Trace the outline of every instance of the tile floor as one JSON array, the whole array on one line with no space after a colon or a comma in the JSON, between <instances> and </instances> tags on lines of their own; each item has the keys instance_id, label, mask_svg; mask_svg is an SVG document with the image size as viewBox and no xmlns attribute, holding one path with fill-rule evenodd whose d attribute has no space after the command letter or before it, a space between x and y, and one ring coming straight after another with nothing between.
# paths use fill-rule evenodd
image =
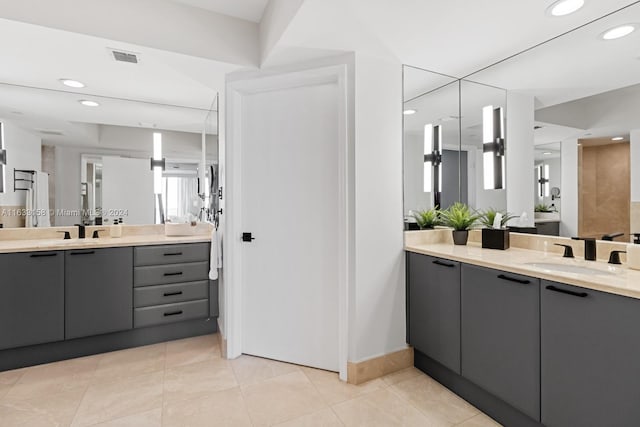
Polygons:
<instances>
[{"instance_id":1,"label":"tile floor","mask_svg":"<svg viewBox=\"0 0 640 427\"><path fill-rule=\"evenodd\" d=\"M368 426L432 426L491 427L500 425L418 370L410 368L358 386L342 383L334 373L248 356L229 361L221 358L215 334L197 337L0 373L0 427L74 426L129 427L184 426Z\"/></svg>"}]
</instances>

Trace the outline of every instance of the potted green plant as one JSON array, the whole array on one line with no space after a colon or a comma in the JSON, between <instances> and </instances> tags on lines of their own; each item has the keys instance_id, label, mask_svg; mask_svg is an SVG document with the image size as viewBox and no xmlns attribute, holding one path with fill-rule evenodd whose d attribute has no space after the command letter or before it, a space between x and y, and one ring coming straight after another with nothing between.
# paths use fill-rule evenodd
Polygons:
<instances>
[{"instance_id":1,"label":"potted green plant","mask_svg":"<svg viewBox=\"0 0 640 427\"><path fill-rule=\"evenodd\" d=\"M444 225L453 228L453 236L454 244L459 245L466 245L468 238L468 231L476 222L479 218L479 214L474 212L465 204L460 202L456 202L447 209L440 212Z\"/></svg>"},{"instance_id":2,"label":"potted green plant","mask_svg":"<svg viewBox=\"0 0 640 427\"><path fill-rule=\"evenodd\" d=\"M509 248L510 244L509 230L505 227L508 221L516 217L516 216L504 211L500 211L493 208L489 208L481 212L479 220L483 227L482 232L482 247L484 248L505 250ZM496 224L496 217L500 214L500 219L499 224Z\"/></svg>"},{"instance_id":3,"label":"potted green plant","mask_svg":"<svg viewBox=\"0 0 640 427\"><path fill-rule=\"evenodd\" d=\"M554 205L549 205L543 203L535 205L534 210L534 218L539 219L553 219L558 218L559 220L559 215Z\"/></svg>"},{"instance_id":4,"label":"potted green plant","mask_svg":"<svg viewBox=\"0 0 640 427\"><path fill-rule=\"evenodd\" d=\"M433 229L436 225L440 225L441 221L440 216L440 211L435 208L425 210L412 212L412 215L415 219L417 224L421 230L426 229Z\"/></svg>"}]
</instances>

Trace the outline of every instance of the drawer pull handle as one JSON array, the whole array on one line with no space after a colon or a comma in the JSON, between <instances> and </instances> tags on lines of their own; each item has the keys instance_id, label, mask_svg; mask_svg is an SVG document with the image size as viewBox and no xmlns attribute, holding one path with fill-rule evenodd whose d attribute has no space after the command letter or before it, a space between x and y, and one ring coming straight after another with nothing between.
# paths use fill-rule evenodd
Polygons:
<instances>
[{"instance_id":1,"label":"drawer pull handle","mask_svg":"<svg viewBox=\"0 0 640 427\"><path fill-rule=\"evenodd\" d=\"M71 252L70 255L86 255L95 254L95 251L91 250L92 251L85 251L75 252Z\"/></svg>"},{"instance_id":2,"label":"drawer pull handle","mask_svg":"<svg viewBox=\"0 0 640 427\"><path fill-rule=\"evenodd\" d=\"M548 285L550 286L546 286L546 289L556 292L562 293L578 297L584 298L588 296L588 293L584 292L577 292L565 289L563 289L556 287L552 285Z\"/></svg>"},{"instance_id":3,"label":"drawer pull handle","mask_svg":"<svg viewBox=\"0 0 640 427\"><path fill-rule=\"evenodd\" d=\"M179 276L183 274L182 272L174 272L170 273L164 273L164 276Z\"/></svg>"},{"instance_id":4,"label":"drawer pull handle","mask_svg":"<svg viewBox=\"0 0 640 427\"><path fill-rule=\"evenodd\" d=\"M183 311L181 310L177 311L171 312L165 312L164 315L165 317L179 315L183 313Z\"/></svg>"},{"instance_id":5,"label":"drawer pull handle","mask_svg":"<svg viewBox=\"0 0 640 427\"><path fill-rule=\"evenodd\" d=\"M178 291L174 292L166 292L163 294L165 297L172 296L182 295L184 293L181 291Z\"/></svg>"},{"instance_id":6,"label":"drawer pull handle","mask_svg":"<svg viewBox=\"0 0 640 427\"><path fill-rule=\"evenodd\" d=\"M57 256L57 253L40 253L36 254L32 254L29 256L33 258L46 257L52 257Z\"/></svg>"},{"instance_id":7,"label":"drawer pull handle","mask_svg":"<svg viewBox=\"0 0 640 427\"><path fill-rule=\"evenodd\" d=\"M181 252L173 252L171 253L164 253L164 256L179 256L184 254Z\"/></svg>"},{"instance_id":8,"label":"drawer pull handle","mask_svg":"<svg viewBox=\"0 0 640 427\"><path fill-rule=\"evenodd\" d=\"M501 274L497 276L499 277L498 278L505 280L522 284L527 284L531 283L530 280L523 279L519 279Z\"/></svg>"},{"instance_id":9,"label":"drawer pull handle","mask_svg":"<svg viewBox=\"0 0 640 427\"><path fill-rule=\"evenodd\" d=\"M455 264L448 263L438 260L433 261L433 265L434 264L442 266L451 268L455 267Z\"/></svg>"}]
</instances>

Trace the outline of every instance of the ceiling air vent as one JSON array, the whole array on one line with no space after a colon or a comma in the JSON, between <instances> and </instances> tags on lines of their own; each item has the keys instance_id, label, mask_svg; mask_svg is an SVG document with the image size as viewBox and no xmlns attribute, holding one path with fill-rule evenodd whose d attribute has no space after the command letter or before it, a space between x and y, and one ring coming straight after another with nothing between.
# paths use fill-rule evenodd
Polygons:
<instances>
[{"instance_id":1,"label":"ceiling air vent","mask_svg":"<svg viewBox=\"0 0 640 427\"><path fill-rule=\"evenodd\" d=\"M124 62L137 64L139 62L138 57L138 55L134 53L115 50L112 50L112 53L115 60L120 62Z\"/></svg>"}]
</instances>

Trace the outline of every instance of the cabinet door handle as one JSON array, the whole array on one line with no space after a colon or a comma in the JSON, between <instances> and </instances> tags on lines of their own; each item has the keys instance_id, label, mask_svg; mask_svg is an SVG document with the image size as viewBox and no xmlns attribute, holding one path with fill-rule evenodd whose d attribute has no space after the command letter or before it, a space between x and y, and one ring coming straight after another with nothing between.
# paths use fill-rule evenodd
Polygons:
<instances>
[{"instance_id":1,"label":"cabinet door handle","mask_svg":"<svg viewBox=\"0 0 640 427\"><path fill-rule=\"evenodd\" d=\"M183 313L183 311L181 310L177 311L171 312L165 312L164 315L165 317L179 315Z\"/></svg>"},{"instance_id":2,"label":"cabinet door handle","mask_svg":"<svg viewBox=\"0 0 640 427\"><path fill-rule=\"evenodd\" d=\"M164 256L179 256L184 254L181 252L173 252L171 253L164 253Z\"/></svg>"},{"instance_id":3,"label":"cabinet door handle","mask_svg":"<svg viewBox=\"0 0 640 427\"><path fill-rule=\"evenodd\" d=\"M30 257L34 258L45 257L52 257L57 256L57 253L39 253L35 254L31 254Z\"/></svg>"},{"instance_id":4,"label":"cabinet door handle","mask_svg":"<svg viewBox=\"0 0 640 427\"><path fill-rule=\"evenodd\" d=\"M521 284L527 284L531 283L530 280L514 278L503 274L499 274L501 275L498 275L498 278L509 281L514 282Z\"/></svg>"},{"instance_id":5,"label":"cabinet door handle","mask_svg":"<svg viewBox=\"0 0 640 427\"><path fill-rule=\"evenodd\" d=\"M174 292L166 292L162 295L166 297L170 296L174 296L181 295L184 293L181 291L178 291Z\"/></svg>"},{"instance_id":6,"label":"cabinet door handle","mask_svg":"<svg viewBox=\"0 0 640 427\"><path fill-rule=\"evenodd\" d=\"M588 293L584 292L577 292L565 289L559 288L555 286L551 285L545 287L547 288L545 289L550 290L556 292L562 293L574 296L584 298L588 296Z\"/></svg>"},{"instance_id":7,"label":"cabinet door handle","mask_svg":"<svg viewBox=\"0 0 640 427\"><path fill-rule=\"evenodd\" d=\"M87 251L71 252L70 255L84 255L95 254L95 251L91 250L92 251Z\"/></svg>"},{"instance_id":8,"label":"cabinet door handle","mask_svg":"<svg viewBox=\"0 0 640 427\"><path fill-rule=\"evenodd\" d=\"M184 274L181 272L173 272L169 273L164 273L164 276L178 276Z\"/></svg>"},{"instance_id":9,"label":"cabinet door handle","mask_svg":"<svg viewBox=\"0 0 640 427\"><path fill-rule=\"evenodd\" d=\"M448 263L438 260L433 261L433 265L434 264L442 266L451 268L455 267L455 264Z\"/></svg>"}]
</instances>

